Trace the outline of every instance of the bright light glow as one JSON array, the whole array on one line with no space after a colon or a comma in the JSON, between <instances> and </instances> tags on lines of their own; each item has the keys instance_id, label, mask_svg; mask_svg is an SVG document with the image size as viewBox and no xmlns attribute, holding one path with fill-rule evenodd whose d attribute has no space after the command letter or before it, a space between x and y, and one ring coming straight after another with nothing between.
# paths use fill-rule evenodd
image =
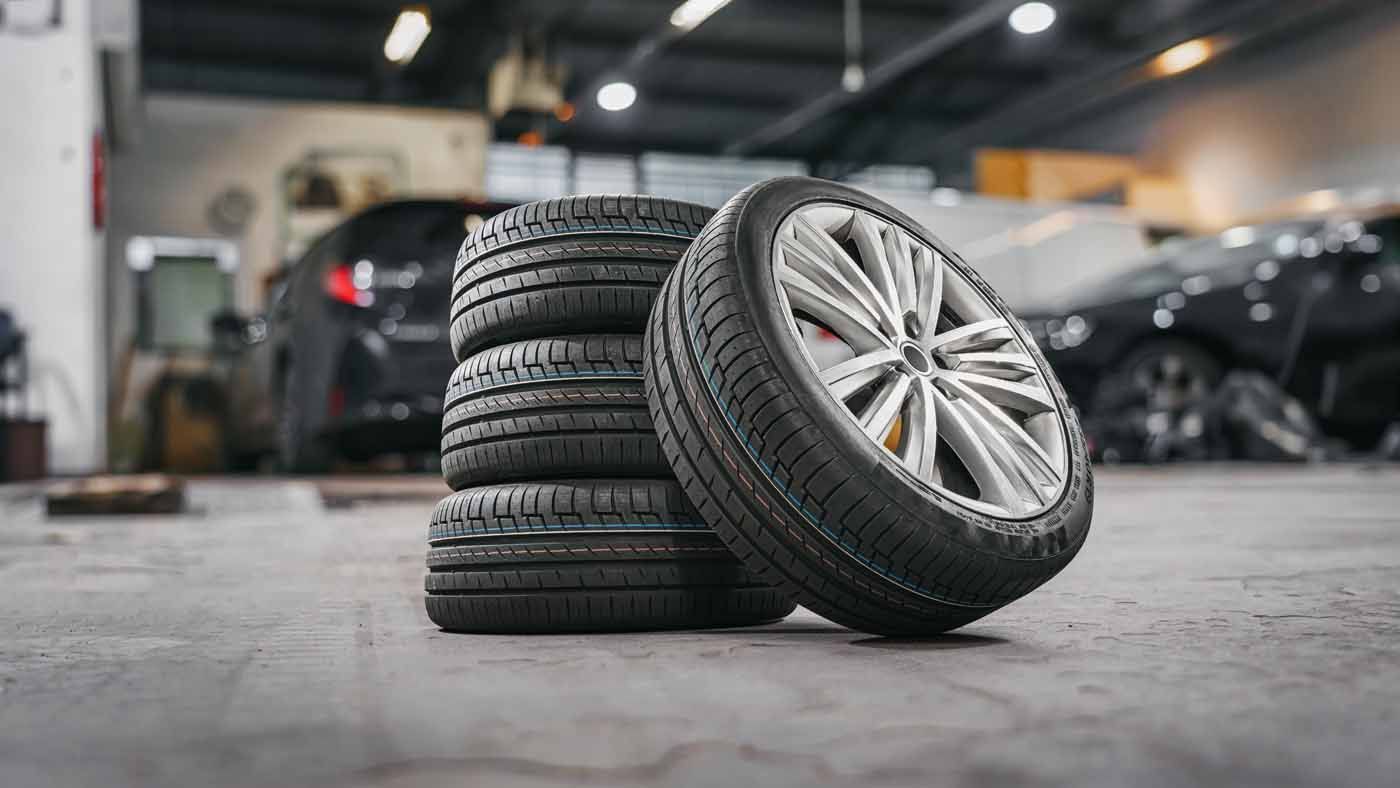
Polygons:
<instances>
[{"instance_id":1,"label":"bright light glow","mask_svg":"<svg viewBox=\"0 0 1400 788\"><path fill-rule=\"evenodd\" d=\"M853 63L846 66L842 75L842 86L845 91L852 93L856 93L863 89L865 81L865 76L863 68L858 64Z\"/></svg>"},{"instance_id":2,"label":"bright light glow","mask_svg":"<svg viewBox=\"0 0 1400 788\"><path fill-rule=\"evenodd\" d=\"M1055 9L1047 3L1041 2L1027 2L1014 9L1009 17L1009 24L1016 32L1026 35L1033 35L1043 32L1048 29L1055 23L1057 16Z\"/></svg>"},{"instance_id":3,"label":"bright light glow","mask_svg":"<svg viewBox=\"0 0 1400 788\"><path fill-rule=\"evenodd\" d=\"M1202 274L1186 278L1182 283L1181 289L1184 294L1191 296L1201 295L1211 289L1212 283L1208 276Z\"/></svg>"},{"instance_id":4,"label":"bright light glow","mask_svg":"<svg viewBox=\"0 0 1400 788\"><path fill-rule=\"evenodd\" d=\"M1157 72L1163 76L1170 76L1178 74L1200 65L1210 58L1214 52L1214 46L1208 39L1198 38L1183 43L1169 49L1159 55L1154 62Z\"/></svg>"},{"instance_id":5,"label":"bright light glow","mask_svg":"<svg viewBox=\"0 0 1400 788\"><path fill-rule=\"evenodd\" d=\"M384 44L384 54L387 59L397 64L404 65L412 60L431 31L431 25L426 8L405 8L399 15Z\"/></svg>"},{"instance_id":6,"label":"bright light glow","mask_svg":"<svg viewBox=\"0 0 1400 788\"><path fill-rule=\"evenodd\" d=\"M685 31L689 31L700 25L714 13L729 3L731 0L687 0L674 10L670 18L672 25Z\"/></svg>"},{"instance_id":7,"label":"bright light glow","mask_svg":"<svg viewBox=\"0 0 1400 788\"><path fill-rule=\"evenodd\" d=\"M598 105L605 110L613 112L625 110L633 105L637 97L637 90L632 84L625 82L613 82L600 87L596 97Z\"/></svg>"},{"instance_id":8,"label":"bright light glow","mask_svg":"<svg viewBox=\"0 0 1400 788\"><path fill-rule=\"evenodd\" d=\"M1175 323L1175 318L1172 312L1166 309L1159 308L1154 311L1153 316L1154 325L1161 329L1166 329L1171 327Z\"/></svg>"},{"instance_id":9,"label":"bright light glow","mask_svg":"<svg viewBox=\"0 0 1400 788\"><path fill-rule=\"evenodd\" d=\"M1242 226L1229 229L1223 232L1220 237L1220 241L1223 248L1232 249L1246 247L1255 243L1257 236L1253 227Z\"/></svg>"}]
</instances>

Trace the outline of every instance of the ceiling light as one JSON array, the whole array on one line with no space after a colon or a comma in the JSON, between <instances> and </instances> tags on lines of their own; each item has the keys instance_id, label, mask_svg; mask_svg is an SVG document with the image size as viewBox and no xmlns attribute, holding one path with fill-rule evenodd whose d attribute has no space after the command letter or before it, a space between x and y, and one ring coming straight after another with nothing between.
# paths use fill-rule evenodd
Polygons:
<instances>
[{"instance_id":1,"label":"ceiling light","mask_svg":"<svg viewBox=\"0 0 1400 788\"><path fill-rule=\"evenodd\" d=\"M410 7L401 11L384 44L384 54L387 59L403 66L412 60L431 31L431 25L427 9L423 7Z\"/></svg>"},{"instance_id":2,"label":"ceiling light","mask_svg":"<svg viewBox=\"0 0 1400 788\"><path fill-rule=\"evenodd\" d=\"M1009 17L1009 24L1016 32L1026 35L1033 35L1043 32L1051 27L1055 23L1057 16L1055 9L1049 4L1042 2L1027 2L1014 9Z\"/></svg>"},{"instance_id":3,"label":"ceiling light","mask_svg":"<svg viewBox=\"0 0 1400 788\"><path fill-rule=\"evenodd\" d=\"M862 67L858 64L852 63L845 67L841 80L843 89L851 93L856 93L862 91L865 81L865 75Z\"/></svg>"},{"instance_id":4,"label":"ceiling light","mask_svg":"<svg viewBox=\"0 0 1400 788\"><path fill-rule=\"evenodd\" d=\"M625 110L633 105L637 97L637 90L632 84L625 82L613 82L602 86L598 91L596 98L599 106L605 110L613 112Z\"/></svg>"},{"instance_id":5,"label":"ceiling light","mask_svg":"<svg viewBox=\"0 0 1400 788\"><path fill-rule=\"evenodd\" d=\"M1214 47L1208 39L1198 38L1183 43L1169 49L1159 55L1154 62L1157 72L1163 76L1170 76L1181 73L1202 64L1211 57L1214 51Z\"/></svg>"},{"instance_id":6,"label":"ceiling light","mask_svg":"<svg viewBox=\"0 0 1400 788\"><path fill-rule=\"evenodd\" d=\"M674 10L670 18L671 25L686 31L691 30L698 26L714 13L729 3L731 0L687 0Z\"/></svg>"}]
</instances>

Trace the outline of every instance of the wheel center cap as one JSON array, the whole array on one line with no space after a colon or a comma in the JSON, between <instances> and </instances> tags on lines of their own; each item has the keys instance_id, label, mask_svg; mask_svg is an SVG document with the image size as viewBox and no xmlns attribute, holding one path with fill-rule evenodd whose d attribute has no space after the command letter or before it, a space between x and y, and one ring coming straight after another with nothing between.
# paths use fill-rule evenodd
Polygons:
<instances>
[{"instance_id":1,"label":"wheel center cap","mask_svg":"<svg viewBox=\"0 0 1400 788\"><path fill-rule=\"evenodd\" d=\"M933 360L925 350L913 342L905 342L899 349L906 365L917 374L926 376L932 373L935 367Z\"/></svg>"}]
</instances>

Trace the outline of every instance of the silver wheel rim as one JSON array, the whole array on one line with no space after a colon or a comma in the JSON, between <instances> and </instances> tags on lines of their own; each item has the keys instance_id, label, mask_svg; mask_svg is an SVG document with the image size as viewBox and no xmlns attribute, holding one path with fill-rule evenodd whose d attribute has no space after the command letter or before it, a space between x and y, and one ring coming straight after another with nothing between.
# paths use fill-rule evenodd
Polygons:
<instances>
[{"instance_id":1,"label":"silver wheel rim","mask_svg":"<svg viewBox=\"0 0 1400 788\"><path fill-rule=\"evenodd\" d=\"M778 293L794 337L828 392L869 439L891 454L914 479L937 494L980 512L1006 518L1030 518L1051 508L1064 490L1068 475L1064 424L1044 372L1011 325L1013 318L984 296L938 252L904 228L862 209L831 202L800 206L781 221L771 256ZM840 342L823 344L814 355L812 339L823 329Z\"/></svg>"}]
</instances>

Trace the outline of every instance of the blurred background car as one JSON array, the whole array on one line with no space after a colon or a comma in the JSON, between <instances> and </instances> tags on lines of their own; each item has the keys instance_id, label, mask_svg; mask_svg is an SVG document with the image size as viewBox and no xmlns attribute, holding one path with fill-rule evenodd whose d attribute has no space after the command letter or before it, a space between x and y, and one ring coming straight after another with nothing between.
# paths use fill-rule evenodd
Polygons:
<instances>
[{"instance_id":1,"label":"blurred background car","mask_svg":"<svg viewBox=\"0 0 1400 788\"><path fill-rule=\"evenodd\" d=\"M1230 369L1262 372L1318 419L1324 431L1360 451L1373 448L1388 426L1400 420L1400 209L1379 208L1361 212L1336 212L1324 217L1233 227L1217 235L1165 246L1141 264L1085 287L1056 310L1023 314L1024 320L1090 424L1124 422L1129 406L1137 407L1155 425L1146 432L1184 431L1183 438L1201 438L1210 419L1205 407Z\"/></svg>"},{"instance_id":2,"label":"blurred background car","mask_svg":"<svg viewBox=\"0 0 1400 788\"><path fill-rule=\"evenodd\" d=\"M237 350L229 385L228 450L237 467L253 466L260 455L274 454L283 469L298 472L326 471L337 456L360 461L388 452L431 452L437 448L444 384L455 365L448 340L448 317L453 263L464 235L507 205L439 200L398 200L372 207L329 231L271 285L266 312L245 321L229 314L216 319L223 345Z\"/></svg>"}]
</instances>

